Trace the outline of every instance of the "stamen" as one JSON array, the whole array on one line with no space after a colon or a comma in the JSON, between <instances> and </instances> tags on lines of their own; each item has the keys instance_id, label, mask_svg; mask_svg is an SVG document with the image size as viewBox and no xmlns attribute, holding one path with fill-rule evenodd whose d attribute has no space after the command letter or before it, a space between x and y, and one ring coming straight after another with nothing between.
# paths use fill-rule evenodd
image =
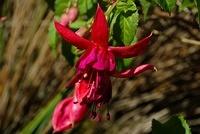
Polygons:
<instances>
[{"instance_id":1,"label":"stamen","mask_svg":"<svg viewBox=\"0 0 200 134\"><path fill-rule=\"evenodd\" d=\"M99 86L99 72L96 72L96 90Z\"/></svg>"},{"instance_id":2,"label":"stamen","mask_svg":"<svg viewBox=\"0 0 200 134\"><path fill-rule=\"evenodd\" d=\"M106 119L109 120L110 120L110 116L109 109L109 104L107 104L107 110Z\"/></svg>"},{"instance_id":3,"label":"stamen","mask_svg":"<svg viewBox=\"0 0 200 134\"><path fill-rule=\"evenodd\" d=\"M91 107L90 117L93 119L95 119L97 115L96 108L95 104L92 104Z\"/></svg>"},{"instance_id":4,"label":"stamen","mask_svg":"<svg viewBox=\"0 0 200 134\"><path fill-rule=\"evenodd\" d=\"M110 115L109 111L106 115L106 119L109 120L110 120Z\"/></svg>"},{"instance_id":5,"label":"stamen","mask_svg":"<svg viewBox=\"0 0 200 134\"><path fill-rule=\"evenodd\" d=\"M156 73L157 71L159 70L155 67L153 68Z\"/></svg>"},{"instance_id":6,"label":"stamen","mask_svg":"<svg viewBox=\"0 0 200 134\"><path fill-rule=\"evenodd\" d=\"M87 78L88 74L86 73L82 76L85 78Z\"/></svg>"}]
</instances>

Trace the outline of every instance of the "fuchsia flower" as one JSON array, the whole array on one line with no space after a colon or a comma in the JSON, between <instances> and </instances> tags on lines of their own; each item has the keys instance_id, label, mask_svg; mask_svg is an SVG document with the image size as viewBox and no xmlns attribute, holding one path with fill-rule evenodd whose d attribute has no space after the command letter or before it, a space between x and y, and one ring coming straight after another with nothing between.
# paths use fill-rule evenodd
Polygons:
<instances>
[{"instance_id":1,"label":"fuchsia flower","mask_svg":"<svg viewBox=\"0 0 200 134\"><path fill-rule=\"evenodd\" d=\"M118 72L116 70L116 63L115 58L128 58L137 56L143 53L149 42L151 34L133 45L124 47L115 47L109 46L108 40L109 38L109 31L107 21L102 9L98 6L92 27L91 32L91 39L89 40L83 38L79 36L68 28L64 26L57 22L55 22L55 27L58 33L68 42L74 45L79 49L84 49L85 53L81 56L76 65L77 73L71 83L72 85L75 84L75 90L73 98L73 105L72 102L72 98L70 98L70 103L67 99L67 103L61 102L56 108L53 117L53 123L54 129L58 131L62 131L71 127L74 121L70 119L74 117L71 113L78 116L78 120L83 118L87 110L80 110L74 111L69 107L79 107L79 109L83 109L80 107L84 107L92 108L91 110L95 119L96 113L104 104L108 104L112 96L112 87L110 79L110 76L118 77L123 78L128 77L132 77L141 73L147 70L153 70L156 68L150 64L145 64L129 69ZM66 109L60 112L61 108ZM78 113L72 113L76 111Z\"/></svg>"}]
</instances>

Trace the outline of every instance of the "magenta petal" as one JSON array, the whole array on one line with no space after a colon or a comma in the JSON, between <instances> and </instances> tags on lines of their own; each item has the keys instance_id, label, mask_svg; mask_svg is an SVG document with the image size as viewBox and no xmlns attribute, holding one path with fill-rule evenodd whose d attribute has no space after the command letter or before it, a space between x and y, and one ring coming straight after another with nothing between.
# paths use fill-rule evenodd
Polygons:
<instances>
[{"instance_id":1,"label":"magenta petal","mask_svg":"<svg viewBox=\"0 0 200 134\"><path fill-rule=\"evenodd\" d=\"M71 43L75 46L80 49L87 49L93 46L93 43L79 36L72 31L70 29L55 21L55 23L54 21L55 27L57 31L67 42Z\"/></svg>"},{"instance_id":2,"label":"magenta petal","mask_svg":"<svg viewBox=\"0 0 200 134\"><path fill-rule=\"evenodd\" d=\"M110 72L114 71L115 67L115 58L111 52L106 51L103 49L99 48L97 52L97 58L95 62L92 66L94 69L101 71L110 71Z\"/></svg>"},{"instance_id":3,"label":"magenta petal","mask_svg":"<svg viewBox=\"0 0 200 134\"><path fill-rule=\"evenodd\" d=\"M109 52L109 71L111 72L115 70L116 66L115 58L113 54Z\"/></svg>"},{"instance_id":4,"label":"magenta petal","mask_svg":"<svg viewBox=\"0 0 200 134\"><path fill-rule=\"evenodd\" d=\"M52 125L55 133L56 132L61 132L69 129L73 127L74 124L79 122L80 121L84 118L85 114L87 111L87 107L86 105L74 104L73 102L73 98L71 97L69 98L67 98L60 102L56 107L54 111L52 121Z\"/></svg>"},{"instance_id":5,"label":"magenta petal","mask_svg":"<svg viewBox=\"0 0 200 134\"><path fill-rule=\"evenodd\" d=\"M95 18L92 26L92 30L91 35L92 33L92 39L96 45L99 45L103 47L107 48L108 44L108 35L109 37L108 33L109 35L108 25L103 11L99 5L98 5Z\"/></svg>"},{"instance_id":6,"label":"magenta petal","mask_svg":"<svg viewBox=\"0 0 200 134\"><path fill-rule=\"evenodd\" d=\"M97 56L97 52L98 52L96 47L94 47L94 48L86 50L86 53L85 51L84 55L81 56L76 65L76 67L77 67L79 71L84 70L90 65L96 61Z\"/></svg>"},{"instance_id":7,"label":"magenta petal","mask_svg":"<svg viewBox=\"0 0 200 134\"><path fill-rule=\"evenodd\" d=\"M108 61L109 55L108 57L107 52L102 49L98 49L97 55L97 59L95 63L94 63L92 67L96 69L101 71L106 70L110 69L109 68L109 59Z\"/></svg>"},{"instance_id":8,"label":"magenta petal","mask_svg":"<svg viewBox=\"0 0 200 134\"><path fill-rule=\"evenodd\" d=\"M150 35L144 38L135 44L131 45L132 46L120 47L109 47L109 50L117 57L124 58L128 58L140 55L141 54L143 54L149 42L151 37L152 37L152 32Z\"/></svg>"},{"instance_id":9,"label":"magenta petal","mask_svg":"<svg viewBox=\"0 0 200 134\"><path fill-rule=\"evenodd\" d=\"M137 67L130 69L124 70L120 72L116 72L112 74L112 76L121 78L132 77L140 74L147 70L156 70L154 66L150 64L145 64L141 65Z\"/></svg>"}]
</instances>

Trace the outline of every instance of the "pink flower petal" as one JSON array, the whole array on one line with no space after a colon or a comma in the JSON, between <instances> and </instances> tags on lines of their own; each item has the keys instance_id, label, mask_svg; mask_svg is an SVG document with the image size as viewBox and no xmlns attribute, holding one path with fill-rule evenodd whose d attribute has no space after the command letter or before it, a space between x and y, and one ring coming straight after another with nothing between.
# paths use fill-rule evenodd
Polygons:
<instances>
[{"instance_id":1,"label":"pink flower petal","mask_svg":"<svg viewBox=\"0 0 200 134\"><path fill-rule=\"evenodd\" d=\"M122 72L116 72L112 74L112 76L121 78L132 77L140 74L144 72L144 71L151 70L156 70L156 69L153 65L149 64L145 64L141 65L137 67L121 71Z\"/></svg>"},{"instance_id":2,"label":"pink flower petal","mask_svg":"<svg viewBox=\"0 0 200 134\"><path fill-rule=\"evenodd\" d=\"M76 68L77 67L79 71L81 71L85 70L88 66L92 65L92 63L94 63L96 61L97 57L97 52L98 52L96 47L94 47L94 48L86 50L85 52L80 58L76 64Z\"/></svg>"},{"instance_id":3,"label":"pink flower petal","mask_svg":"<svg viewBox=\"0 0 200 134\"><path fill-rule=\"evenodd\" d=\"M55 21L55 23L54 21L55 27L57 31L67 42L71 43L75 46L80 49L87 49L93 46L94 44L91 42L79 36L72 31L70 29Z\"/></svg>"},{"instance_id":4,"label":"pink flower petal","mask_svg":"<svg viewBox=\"0 0 200 134\"><path fill-rule=\"evenodd\" d=\"M56 132L61 132L69 129L73 127L74 124L79 122L84 118L85 114L87 111L87 107L86 105L74 104L73 102L73 98L71 97L69 98L67 98L60 102L56 107L54 111L52 121L52 125L55 133Z\"/></svg>"},{"instance_id":5,"label":"pink flower petal","mask_svg":"<svg viewBox=\"0 0 200 134\"><path fill-rule=\"evenodd\" d=\"M89 81L87 80L82 80L78 82L75 84L75 90L74 99L74 103L83 103L84 101L84 99L88 93L90 89L89 88L90 84L89 86Z\"/></svg>"},{"instance_id":6,"label":"pink flower petal","mask_svg":"<svg viewBox=\"0 0 200 134\"><path fill-rule=\"evenodd\" d=\"M96 54L98 55L96 56L97 58L93 65L91 66L95 69L101 71L107 71L111 72L115 70L116 65L115 64L115 58L112 53L108 51L101 48L99 48Z\"/></svg>"},{"instance_id":7,"label":"pink flower petal","mask_svg":"<svg viewBox=\"0 0 200 134\"><path fill-rule=\"evenodd\" d=\"M85 52L78 61L76 65L76 66L79 71L83 71L84 70L92 67L94 69L101 71L107 71L111 72L115 70L115 58L112 53L102 48L93 47L92 49L85 50L87 51Z\"/></svg>"},{"instance_id":8,"label":"pink flower petal","mask_svg":"<svg viewBox=\"0 0 200 134\"><path fill-rule=\"evenodd\" d=\"M108 25L103 11L99 5L98 5L95 18L92 26L92 30L91 35L92 35L92 39L96 45L99 45L103 47L107 48L108 44L109 32Z\"/></svg>"},{"instance_id":9,"label":"pink flower petal","mask_svg":"<svg viewBox=\"0 0 200 134\"><path fill-rule=\"evenodd\" d=\"M152 32L150 35L144 38L135 44L130 46L122 47L109 47L109 50L117 57L124 58L128 58L140 55L141 54L143 54L149 42L151 37L152 37Z\"/></svg>"}]
</instances>

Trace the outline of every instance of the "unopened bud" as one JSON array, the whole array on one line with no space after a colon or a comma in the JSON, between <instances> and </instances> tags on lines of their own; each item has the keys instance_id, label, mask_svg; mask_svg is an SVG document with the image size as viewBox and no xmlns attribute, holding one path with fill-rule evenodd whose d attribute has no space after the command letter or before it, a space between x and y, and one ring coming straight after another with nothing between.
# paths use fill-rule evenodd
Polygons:
<instances>
[{"instance_id":1,"label":"unopened bud","mask_svg":"<svg viewBox=\"0 0 200 134\"><path fill-rule=\"evenodd\" d=\"M78 8L76 7L72 7L68 10L67 14L69 18L70 23L71 22L74 22L78 16Z\"/></svg>"},{"instance_id":2,"label":"unopened bud","mask_svg":"<svg viewBox=\"0 0 200 134\"><path fill-rule=\"evenodd\" d=\"M61 16L60 23L61 24L64 26L67 26L68 25L70 21L69 16L65 13Z\"/></svg>"}]
</instances>

